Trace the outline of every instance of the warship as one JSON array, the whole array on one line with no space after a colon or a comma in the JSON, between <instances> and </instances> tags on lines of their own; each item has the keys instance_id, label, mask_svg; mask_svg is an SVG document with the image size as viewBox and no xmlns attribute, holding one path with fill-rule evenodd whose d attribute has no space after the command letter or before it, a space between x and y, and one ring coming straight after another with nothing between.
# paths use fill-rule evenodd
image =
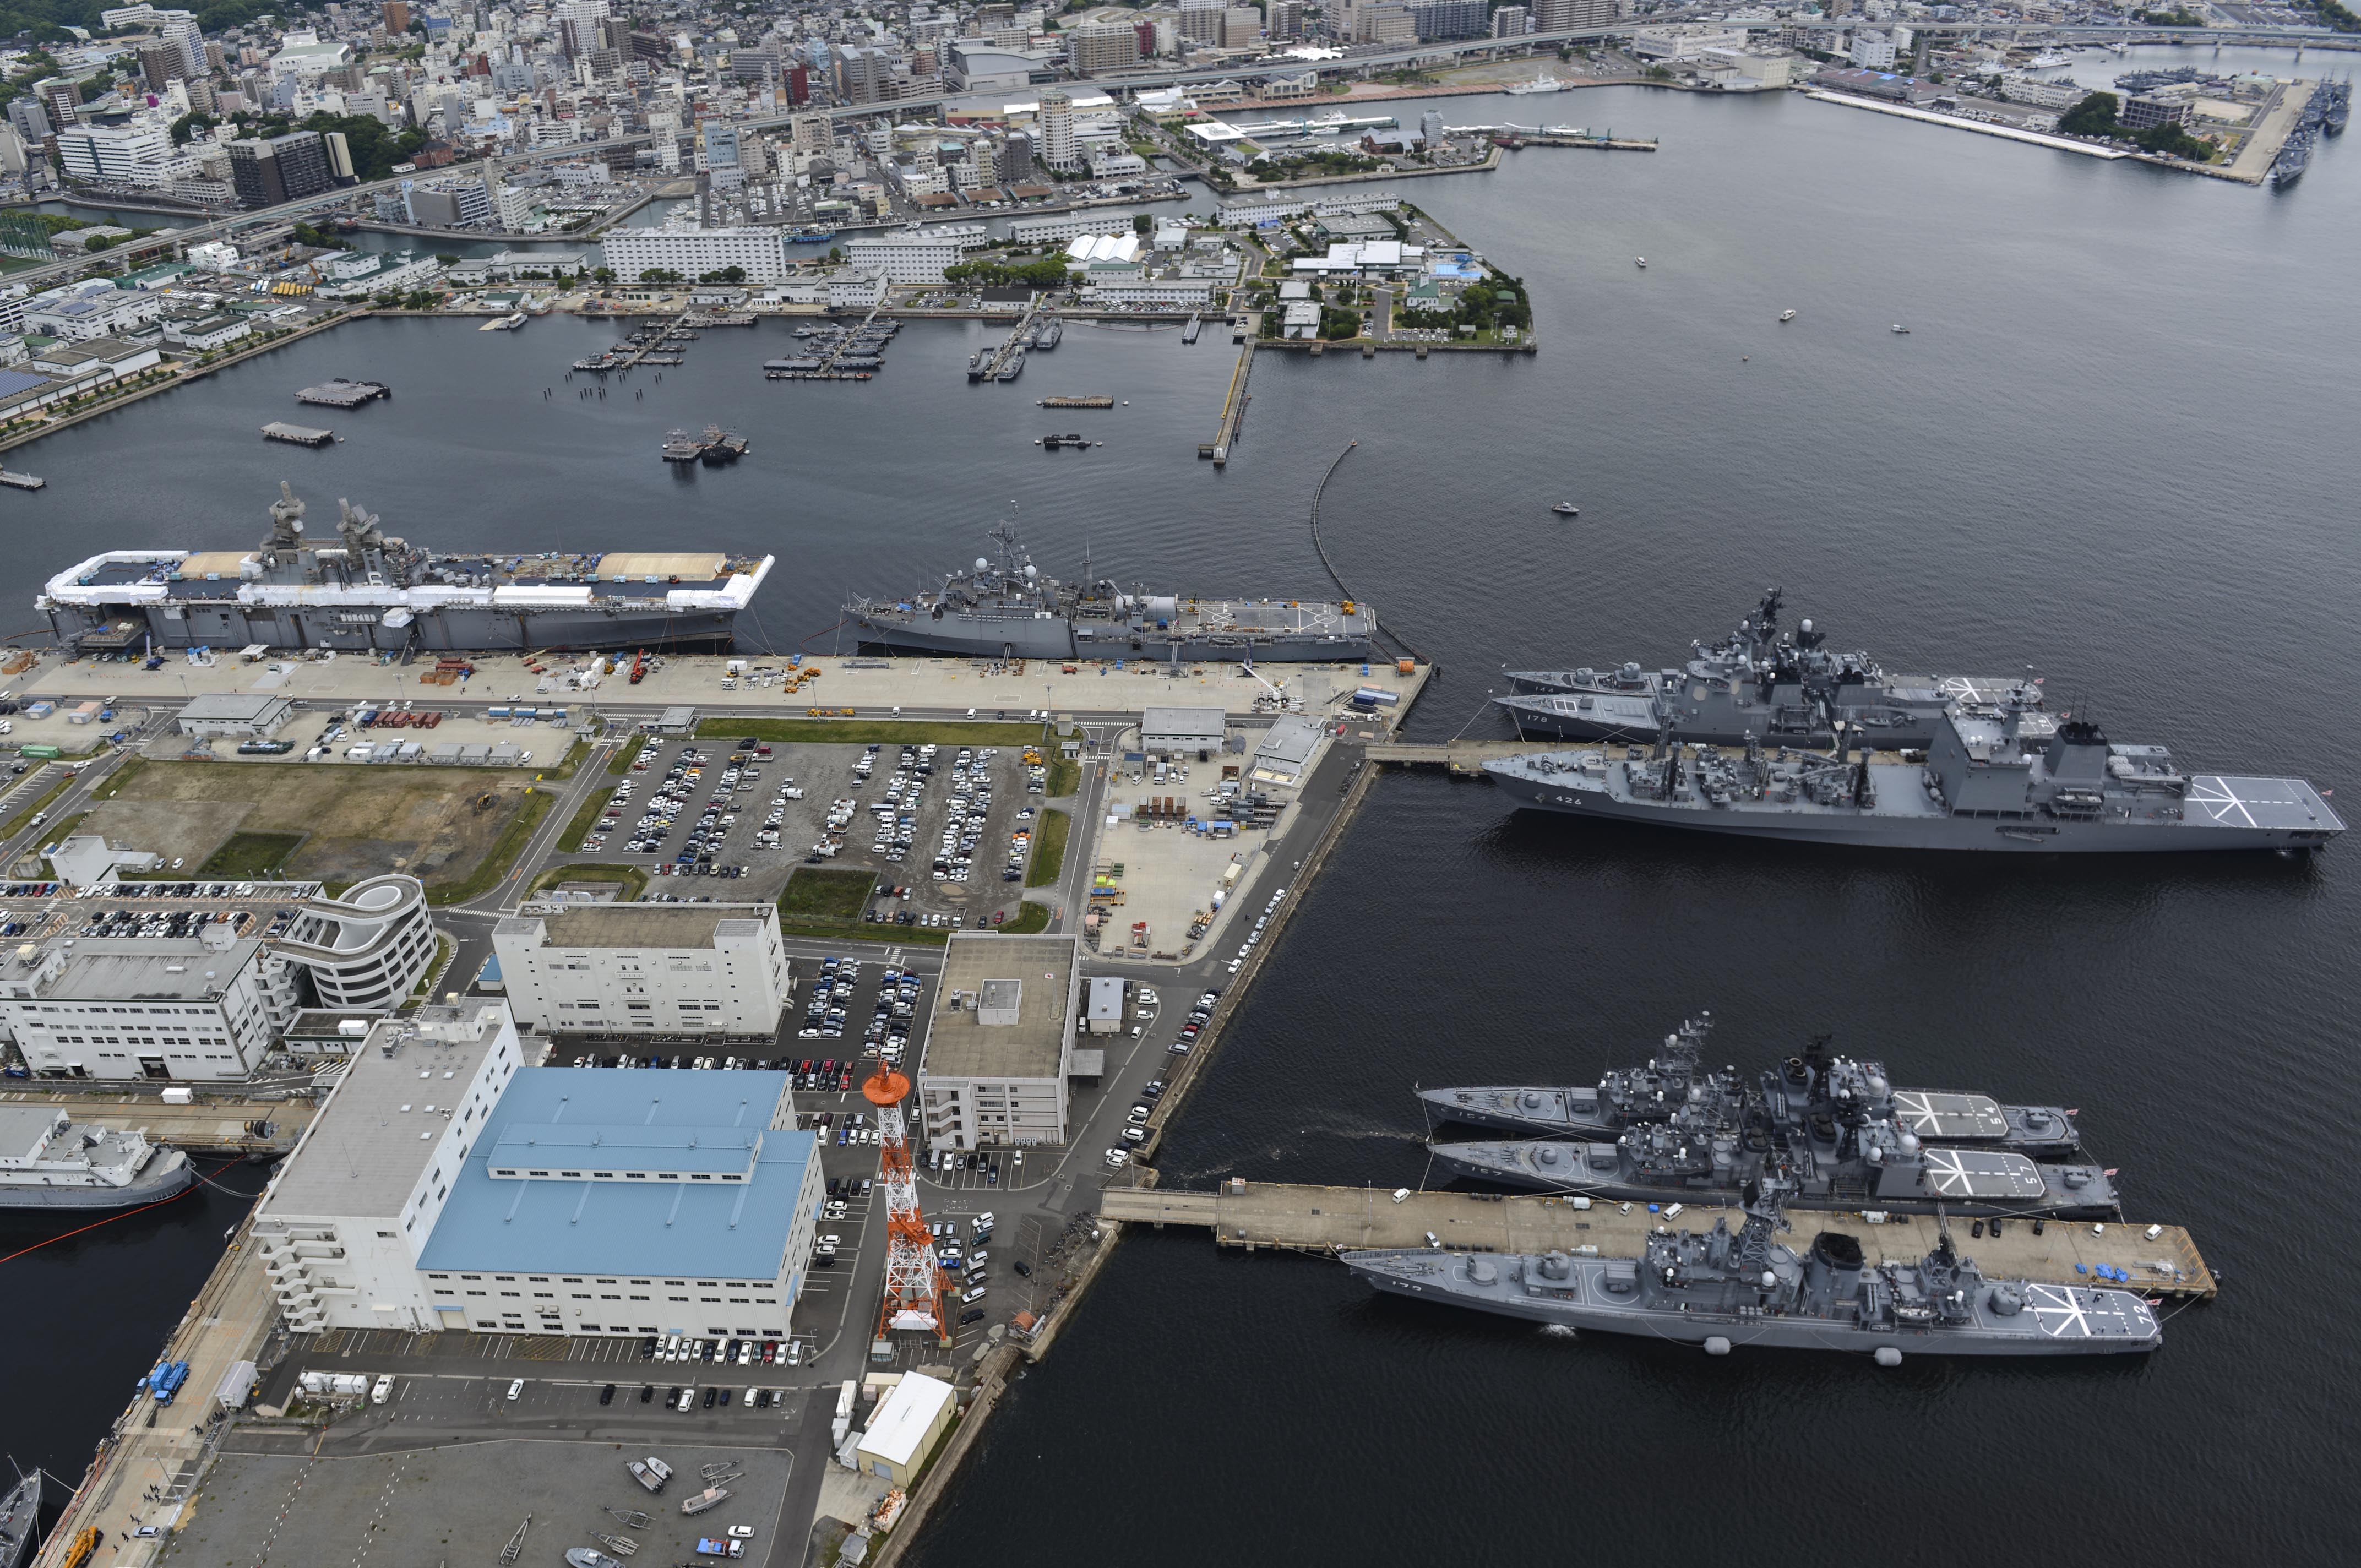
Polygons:
<instances>
[{"instance_id":1,"label":"warship","mask_svg":"<svg viewBox=\"0 0 2361 1568\"><path fill-rule=\"evenodd\" d=\"M1955 702L2041 704L2038 683L1994 676L1887 675L1869 653L1829 649L1825 632L1806 618L1792 632L1780 629L1784 590L1773 587L1730 637L1719 643L1692 642L1694 656L1683 668L1644 670L1634 661L1609 670L1508 671L1511 695L1493 699L1524 738L1582 740L1646 739L1669 722L1690 742L1737 745L1750 734L1768 743L1826 745L1840 722L1886 747L1927 746L1946 707Z\"/></svg>"},{"instance_id":2,"label":"warship","mask_svg":"<svg viewBox=\"0 0 2361 1568\"><path fill-rule=\"evenodd\" d=\"M1703 1070L1699 1056L1713 1018L1708 1012L1685 1023L1644 1065L1610 1070L1594 1087L1538 1085L1430 1088L1417 1091L1430 1129L1454 1124L1544 1137L1612 1140L1636 1126L1664 1121L1689 1104L1703 1104L1732 1121L1748 1113L1753 1090L1733 1067ZM1882 1062L1827 1058L1828 1036L1819 1036L1800 1056L1790 1058L1761 1094L1764 1120L1794 1129L1819 1118L1887 1120L1925 1140L1999 1148L2035 1157L2070 1156L2081 1146L2072 1111L2059 1107L2006 1105L1980 1093L1893 1088Z\"/></svg>"},{"instance_id":3,"label":"warship","mask_svg":"<svg viewBox=\"0 0 2361 1568\"><path fill-rule=\"evenodd\" d=\"M2104 852L2267 850L2290 854L2320 849L2345 828L2322 793L2302 779L2184 773L2164 746L2110 743L2098 725L2020 706L1958 703L1947 710L1922 762L1863 746L1855 759L1849 731L1831 753L1765 747L1751 737L1738 749L1685 746L1667 726L1652 746L1541 752L1485 762L1485 774L1529 808L1587 817L1752 837L1919 850L2056 852Z\"/></svg>"},{"instance_id":4,"label":"warship","mask_svg":"<svg viewBox=\"0 0 2361 1568\"><path fill-rule=\"evenodd\" d=\"M340 499L335 540L313 539L303 529L305 506L284 482L269 511L270 533L252 550L201 552L139 550L99 554L50 578L37 601L61 645L82 653L203 646L381 652L727 648L733 639L735 617L752 600L774 558L748 559L719 551L444 555L383 532L379 517Z\"/></svg>"},{"instance_id":5,"label":"warship","mask_svg":"<svg viewBox=\"0 0 2361 1568\"><path fill-rule=\"evenodd\" d=\"M1957 1251L1946 1225L1934 1249L1915 1264L1868 1264L1857 1238L1839 1232L1820 1232L1801 1256L1774 1235L1790 1228L1773 1183L1746 1189L1742 1226L1733 1233L1725 1216L1704 1234L1659 1226L1638 1259L1602 1258L1554 1251L1533 1255L1478 1255L1428 1249L1345 1251L1339 1255L1353 1274L1379 1291L1563 1327L1632 1334L1700 1346L1717 1355L1740 1346L1858 1352L1891 1367L1907 1355L2103 1354L2151 1352L2160 1344L2160 1324L2147 1301L2131 1290L1989 1278Z\"/></svg>"},{"instance_id":6,"label":"warship","mask_svg":"<svg viewBox=\"0 0 2361 1568\"><path fill-rule=\"evenodd\" d=\"M150 1143L142 1132L74 1124L63 1109L0 1106L0 1209L96 1210L128 1208L174 1197L190 1186L196 1174L182 1150Z\"/></svg>"},{"instance_id":7,"label":"warship","mask_svg":"<svg viewBox=\"0 0 2361 1568\"><path fill-rule=\"evenodd\" d=\"M990 532L999 558L977 557L972 570L948 575L940 587L900 599L855 598L843 610L862 642L910 652L1002 658L1358 662L1369 657L1377 617L1367 603L1334 604L1296 599L1213 600L1124 590L1105 577L1071 585L1042 575L1021 547L1014 524L1005 521Z\"/></svg>"},{"instance_id":8,"label":"warship","mask_svg":"<svg viewBox=\"0 0 2361 1568\"><path fill-rule=\"evenodd\" d=\"M1728 1201L1750 1180L1777 1180L1798 1207L1924 1212L1946 1204L1958 1212L2006 1216L2106 1217L2117 1205L2111 1172L2092 1165L2038 1162L2005 1138L2005 1115L1983 1117L1978 1096L1929 1096L1937 1103L1915 1105L1891 1093L1879 1065L1826 1056L1824 1040L1750 1084L1732 1072L1691 1080L1679 1102L1582 1142L1532 1139L1428 1145L1435 1166L1452 1176L1488 1185L1631 1201ZM2070 1135L2071 1123L2064 1112L2043 1112L2061 1123L2060 1137ZM1960 1126L1982 1137L1952 1141Z\"/></svg>"},{"instance_id":9,"label":"warship","mask_svg":"<svg viewBox=\"0 0 2361 1568\"><path fill-rule=\"evenodd\" d=\"M0 1568L20 1568L29 1558L38 1540L38 1514L42 1497L41 1472L38 1467L28 1474L19 1469L17 1481L0 1499Z\"/></svg>"}]
</instances>

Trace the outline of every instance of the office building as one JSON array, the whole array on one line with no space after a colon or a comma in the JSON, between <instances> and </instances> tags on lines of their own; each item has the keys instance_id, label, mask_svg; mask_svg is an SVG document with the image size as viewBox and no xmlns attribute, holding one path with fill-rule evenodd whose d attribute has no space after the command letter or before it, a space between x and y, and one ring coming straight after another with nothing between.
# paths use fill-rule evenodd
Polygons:
<instances>
[{"instance_id":1,"label":"office building","mask_svg":"<svg viewBox=\"0 0 2361 1568\"><path fill-rule=\"evenodd\" d=\"M228 143L232 183L241 205L250 208L273 205L325 192L335 187L323 137L314 131L291 131L268 138L244 138Z\"/></svg>"},{"instance_id":2,"label":"office building","mask_svg":"<svg viewBox=\"0 0 2361 1568\"><path fill-rule=\"evenodd\" d=\"M1089 75L1128 68L1137 63L1140 54L1137 33L1132 26L1122 24L1089 24L1071 28L1064 33L1069 67L1078 75ZM1219 12L1211 13L1217 20Z\"/></svg>"},{"instance_id":3,"label":"office building","mask_svg":"<svg viewBox=\"0 0 2361 1568\"><path fill-rule=\"evenodd\" d=\"M1609 27L1617 21L1620 10L1617 0L1533 0L1532 11L1535 26L1533 31L1545 34Z\"/></svg>"},{"instance_id":4,"label":"office building","mask_svg":"<svg viewBox=\"0 0 2361 1568\"><path fill-rule=\"evenodd\" d=\"M746 282L775 282L788 274L783 231L774 227L700 227L692 223L645 228L618 227L609 230L600 242L606 264L624 281L636 281L651 269L672 271L691 281L735 267L741 269Z\"/></svg>"},{"instance_id":5,"label":"office building","mask_svg":"<svg viewBox=\"0 0 2361 1568\"><path fill-rule=\"evenodd\" d=\"M1031 183L1035 177L1032 137L1017 131L1004 137L994 152L994 173L1002 185Z\"/></svg>"},{"instance_id":6,"label":"office building","mask_svg":"<svg viewBox=\"0 0 2361 1568\"><path fill-rule=\"evenodd\" d=\"M495 926L493 943L512 1009L522 1023L548 1033L699 1035L773 1039L791 991L774 904L627 904L534 906Z\"/></svg>"},{"instance_id":7,"label":"office building","mask_svg":"<svg viewBox=\"0 0 2361 1568\"><path fill-rule=\"evenodd\" d=\"M254 1234L283 1314L298 1332L376 1327L599 1336L667 1334L784 1338L808 1260L824 1190L815 1135L797 1131L785 1073L748 1072L662 1075L528 1067L508 1009L491 1003L427 1008L373 1029L258 1210Z\"/></svg>"},{"instance_id":8,"label":"office building","mask_svg":"<svg viewBox=\"0 0 2361 1568\"><path fill-rule=\"evenodd\" d=\"M1039 97L1036 123L1038 141L1033 153L1043 166L1057 173L1079 172L1080 161L1076 142L1072 98L1063 91L1054 87L1044 91Z\"/></svg>"},{"instance_id":9,"label":"office building","mask_svg":"<svg viewBox=\"0 0 2361 1568\"><path fill-rule=\"evenodd\" d=\"M847 236L842 243L847 262L857 269L882 271L891 282L942 282L945 269L960 262L963 247L961 236L938 232L909 230Z\"/></svg>"},{"instance_id":10,"label":"office building","mask_svg":"<svg viewBox=\"0 0 2361 1568\"><path fill-rule=\"evenodd\" d=\"M1017 937L963 933L950 937L927 1029L917 1095L928 1142L961 1150L1062 1144L1068 1139L1068 1080L1080 1013L1079 938L1068 936Z\"/></svg>"},{"instance_id":11,"label":"office building","mask_svg":"<svg viewBox=\"0 0 2361 1568\"><path fill-rule=\"evenodd\" d=\"M1522 5L1503 5L1491 12L1489 36L1499 38L1521 38L1533 29L1532 12L1529 7Z\"/></svg>"},{"instance_id":12,"label":"office building","mask_svg":"<svg viewBox=\"0 0 2361 1568\"><path fill-rule=\"evenodd\" d=\"M62 127L56 136L61 168L68 176L86 181L152 186L164 183L174 151L168 126L160 118L82 123Z\"/></svg>"},{"instance_id":13,"label":"office building","mask_svg":"<svg viewBox=\"0 0 2361 1568\"><path fill-rule=\"evenodd\" d=\"M1490 19L1486 0L1413 0L1410 7L1418 38L1421 41L1455 40L1490 36Z\"/></svg>"}]
</instances>

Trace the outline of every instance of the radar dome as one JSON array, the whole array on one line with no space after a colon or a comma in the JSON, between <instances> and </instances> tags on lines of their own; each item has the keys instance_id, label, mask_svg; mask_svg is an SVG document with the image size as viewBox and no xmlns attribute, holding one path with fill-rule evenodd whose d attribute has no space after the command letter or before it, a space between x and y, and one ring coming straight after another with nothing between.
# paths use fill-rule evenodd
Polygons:
<instances>
[{"instance_id":1,"label":"radar dome","mask_svg":"<svg viewBox=\"0 0 2361 1568\"><path fill-rule=\"evenodd\" d=\"M1025 569L1025 576L1028 582L1038 578L1038 568L1028 564Z\"/></svg>"},{"instance_id":2,"label":"radar dome","mask_svg":"<svg viewBox=\"0 0 2361 1568\"><path fill-rule=\"evenodd\" d=\"M1811 619L1806 618L1800 623L1800 630L1807 633L1813 630L1814 624Z\"/></svg>"},{"instance_id":3,"label":"radar dome","mask_svg":"<svg viewBox=\"0 0 2361 1568\"><path fill-rule=\"evenodd\" d=\"M974 569L979 572L983 572L988 569L989 565L988 558L983 557L977 557L974 563Z\"/></svg>"}]
</instances>

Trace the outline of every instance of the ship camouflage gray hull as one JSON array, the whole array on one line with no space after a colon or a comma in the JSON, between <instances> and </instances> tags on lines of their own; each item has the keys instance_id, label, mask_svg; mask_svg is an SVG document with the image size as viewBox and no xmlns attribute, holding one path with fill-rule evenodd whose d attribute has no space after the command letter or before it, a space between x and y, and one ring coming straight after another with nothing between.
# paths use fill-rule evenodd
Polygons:
<instances>
[{"instance_id":1,"label":"ship camouflage gray hull","mask_svg":"<svg viewBox=\"0 0 2361 1568\"><path fill-rule=\"evenodd\" d=\"M1290 599L1213 600L1122 590L1110 578L1069 585L1040 574L1021 548L1014 527L1005 523L992 532L1000 560L978 557L971 570L948 575L941 587L900 599L855 598L843 611L862 641L907 652L986 658L1277 662L1358 662L1370 657L1377 618L1367 604Z\"/></svg>"},{"instance_id":2,"label":"ship camouflage gray hull","mask_svg":"<svg viewBox=\"0 0 2361 1568\"><path fill-rule=\"evenodd\" d=\"M774 557L740 558L720 551L497 555L440 555L383 532L376 516L339 502L338 543L315 542L303 534L303 505L285 484L270 510L271 534L251 552L115 551L93 556L52 577L36 602L61 644L87 652L202 646L394 652L728 648L734 639L734 622L766 576Z\"/></svg>"},{"instance_id":3,"label":"ship camouflage gray hull","mask_svg":"<svg viewBox=\"0 0 2361 1568\"><path fill-rule=\"evenodd\" d=\"M40 1470L37 1467L31 1474L19 1474L18 1479L0 1501L0 1568L20 1568L28 1561L37 1538L41 1494Z\"/></svg>"},{"instance_id":4,"label":"ship camouflage gray hull","mask_svg":"<svg viewBox=\"0 0 2361 1568\"><path fill-rule=\"evenodd\" d=\"M1783 593L1774 587L1730 638L1719 644L1693 643L1694 657L1683 667L1644 671L1636 662L1604 670L1508 672L1512 695L1493 699L1525 738L1592 741L1653 738L1668 725L1691 743L1737 745L1752 738L1771 744L1827 745L1839 728L1882 749L1920 748L1929 744L1947 707L1955 703L2040 705L2038 684L2002 676L1887 675L1867 652L1832 651L1808 619L1791 633L1779 630Z\"/></svg>"},{"instance_id":5,"label":"ship camouflage gray hull","mask_svg":"<svg viewBox=\"0 0 2361 1568\"><path fill-rule=\"evenodd\" d=\"M1709 1013L1686 1022L1643 1066L1609 1070L1595 1087L1550 1085L1451 1086L1417 1091L1430 1129L1455 1124L1546 1137L1611 1141L1635 1126L1667 1121L1700 1105L1725 1118L1742 1117L1760 1095L1765 1122L1771 1121L1769 1093L1741 1077L1735 1068L1704 1070L1698 1058L1712 1020ZM2071 1155L2081 1146L2072 1112L2061 1107L2004 1104L1979 1093L1892 1088L1882 1062L1823 1062L1824 1039L1764 1080L1777 1098L1779 1122L1799 1128L1818 1118L1886 1120L1927 1141L1998 1148L2036 1158Z\"/></svg>"},{"instance_id":6,"label":"ship camouflage gray hull","mask_svg":"<svg viewBox=\"0 0 2361 1568\"><path fill-rule=\"evenodd\" d=\"M0 1173L0 1209L97 1211L135 1207L175 1197L196 1180L196 1172L183 1150L149 1142L142 1132L74 1124L65 1110L40 1106L0 1106L0 1148L11 1161Z\"/></svg>"},{"instance_id":7,"label":"ship camouflage gray hull","mask_svg":"<svg viewBox=\"0 0 2361 1568\"><path fill-rule=\"evenodd\" d=\"M2318 790L2301 779L2182 773L2163 746L2111 744L2094 724L2057 720L2025 707L1957 704L1947 711L1923 765L1882 753L1827 754L1747 744L1741 751L1686 746L1661 730L1653 747L1534 753L1484 762L1485 774L1525 806L1551 812L1741 836L1897 849L2033 852L2137 852L2256 850L2306 851L2325 846L2345 826Z\"/></svg>"},{"instance_id":8,"label":"ship camouflage gray hull","mask_svg":"<svg viewBox=\"0 0 2361 1568\"><path fill-rule=\"evenodd\" d=\"M1345 1251L1340 1256L1354 1275L1383 1293L1548 1324L1695 1344L1719 1355L1740 1346L1842 1351L1870 1354L1887 1366L1911 1355L2073 1355L2147 1353L2160 1345L2160 1325L2149 1304L2130 1290L1990 1279L1953 1249L1948 1228L1935 1250L1914 1265L1866 1263L1857 1240L1841 1233L1821 1233L1801 1256L1772 1236L1787 1225L1777 1209L1749 1191L1745 1223L1734 1234L1722 1219L1706 1234L1658 1227L1638 1260L1545 1254L1477 1255L1432 1250Z\"/></svg>"}]
</instances>

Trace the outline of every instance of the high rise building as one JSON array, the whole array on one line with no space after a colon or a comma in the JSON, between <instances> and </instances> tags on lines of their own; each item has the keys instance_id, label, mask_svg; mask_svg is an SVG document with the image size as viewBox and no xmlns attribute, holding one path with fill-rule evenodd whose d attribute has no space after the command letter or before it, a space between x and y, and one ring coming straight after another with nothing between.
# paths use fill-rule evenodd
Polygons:
<instances>
[{"instance_id":1,"label":"high rise building","mask_svg":"<svg viewBox=\"0 0 2361 1568\"><path fill-rule=\"evenodd\" d=\"M1280 40L1301 40L1306 35L1307 24L1312 8L1307 0L1270 0L1266 14L1265 29L1270 38Z\"/></svg>"},{"instance_id":2,"label":"high rise building","mask_svg":"<svg viewBox=\"0 0 2361 1568\"><path fill-rule=\"evenodd\" d=\"M1182 38L1194 41L1220 45L1224 13L1228 0L1180 0L1178 29Z\"/></svg>"},{"instance_id":3,"label":"high rise building","mask_svg":"<svg viewBox=\"0 0 2361 1568\"><path fill-rule=\"evenodd\" d=\"M241 205L258 208L321 193L333 188L334 181L323 137L313 131L292 131L273 137L240 139L228 144L232 182Z\"/></svg>"},{"instance_id":4,"label":"high rise building","mask_svg":"<svg viewBox=\"0 0 2361 1568\"><path fill-rule=\"evenodd\" d=\"M178 49L165 40L158 39L140 44L137 52L141 73L150 93L162 93L170 81L185 80L188 74L185 64Z\"/></svg>"},{"instance_id":5,"label":"high rise building","mask_svg":"<svg viewBox=\"0 0 2361 1568\"><path fill-rule=\"evenodd\" d=\"M1617 21L1620 9L1616 0L1534 0L1532 10L1536 31L1546 34L1611 26Z\"/></svg>"},{"instance_id":6,"label":"high rise building","mask_svg":"<svg viewBox=\"0 0 2361 1568\"><path fill-rule=\"evenodd\" d=\"M178 52L183 70L183 80L203 79L210 69L198 21L186 11L160 13L159 38Z\"/></svg>"},{"instance_id":7,"label":"high rise building","mask_svg":"<svg viewBox=\"0 0 2361 1568\"><path fill-rule=\"evenodd\" d=\"M1521 38L1532 29L1532 12L1526 5L1503 5L1492 12L1489 36L1500 38Z\"/></svg>"},{"instance_id":8,"label":"high rise building","mask_svg":"<svg viewBox=\"0 0 2361 1568\"><path fill-rule=\"evenodd\" d=\"M1490 37L1487 0L1411 0L1411 9L1418 37L1423 42Z\"/></svg>"},{"instance_id":9,"label":"high rise building","mask_svg":"<svg viewBox=\"0 0 2361 1568\"><path fill-rule=\"evenodd\" d=\"M388 34L397 36L408 33L411 20L411 9L408 0L383 0L380 9L382 26Z\"/></svg>"},{"instance_id":10,"label":"high rise building","mask_svg":"<svg viewBox=\"0 0 2361 1568\"><path fill-rule=\"evenodd\" d=\"M1127 68L1137 63L1141 55L1136 27L1123 24L1088 24L1071 28L1064 34L1069 66L1077 75L1090 75Z\"/></svg>"},{"instance_id":11,"label":"high rise building","mask_svg":"<svg viewBox=\"0 0 2361 1568\"><path fill-rule=\"evenodd\" d=\"M994 172L999 181L1005 185L1031 183L1035 177L1032 138L1024 133L1011 133L1001 143L994 156Z\"/></svg>"},{"instance_id":12,"label":"high rise building","mask_svg":"<svg viewBox=\"0 0 2361 1568\"><path fill-rule=\"evenodd\" d=\"M1073 173L1081 168L1076 144L1072 98L1059 88L1051 87L1041 93L1037 117L1038 143L1035 150L1042 164L1055 172Z\"/></svg>"},{"instance_id":13,"label":"high rise building","mask_svg":"<svg viewBox=\"0 0 2361 1568\"><path fill-rule=\"evenodd\" d=\"M897 96L892 58L884 49L873 47L849 46L837 52L835 61L837 93L848 104L888 103Z\"/></svg>"},{"instance_id":14,"label":"high rise building","mask_svg":"<svg viewBox=\"0 0 2361 1568\"><path fill-rule=\"evenodd\" d=\"M53 126L43 101L36 95L23 95L10 102L7 106L8 120L25 142L37 145L53 134Z\"/></svg>"},{"instance_id":15,"label":"high rise building","mask_svg":"<svg viewBox=\"0 0 2361 1568\"><path fill-rule=\"evenodd\" d=\"M1264 20L1262 13L1257 7L1230 5L1223 12L1221 41L1224 48L1236 49L1250 48L1262 34ZM1485 0L1466 0L1480 8Z\"/></svg>"}]
</instances>

